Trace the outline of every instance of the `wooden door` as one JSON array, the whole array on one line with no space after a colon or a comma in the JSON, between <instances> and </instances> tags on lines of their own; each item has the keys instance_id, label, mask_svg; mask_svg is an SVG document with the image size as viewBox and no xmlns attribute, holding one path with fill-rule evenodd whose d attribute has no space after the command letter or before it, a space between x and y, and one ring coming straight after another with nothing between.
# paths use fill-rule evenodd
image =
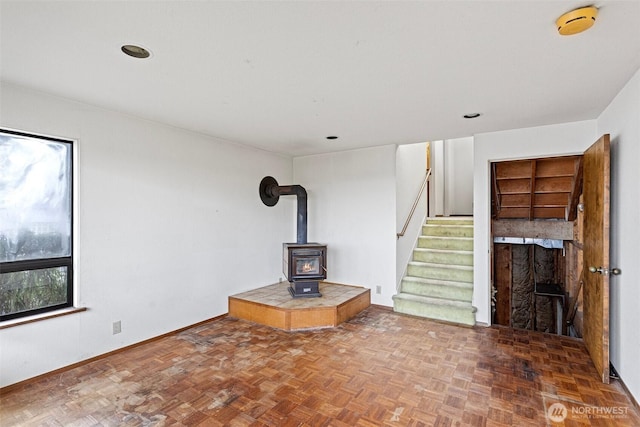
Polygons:
<instances>
[{"instance_id":1,"label":"wooden door","mask_svg":"<svg viewBox=\"0 0 640 427\"><path fill-rule=\"evenodd\" d=\"M583 268L584 268L583 306L584 326L583 340L604 383L609 383L609 260L610 166L610 142L608 134L603 136L590 147L584 154L583 184L584 220Z\"/></svg>"}]
</instances>

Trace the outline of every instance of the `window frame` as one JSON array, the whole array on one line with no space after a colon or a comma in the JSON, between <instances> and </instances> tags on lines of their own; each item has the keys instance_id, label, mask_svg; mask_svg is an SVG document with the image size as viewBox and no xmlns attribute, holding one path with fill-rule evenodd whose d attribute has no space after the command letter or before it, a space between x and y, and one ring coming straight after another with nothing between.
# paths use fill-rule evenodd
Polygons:
<instances>
[{"instance_id":1,"label":"window frame","mask_svg":"<svg viewBox=\"0 0 640 427\"><path fill-rule=\"evenodd\" d=\"M74 275L75 209L75 191L76 187L75 176L75 144L73 140L49 136L30 132L18 131L0 127L0 133L10 135L32 138L66 144L69 146L69 172L70 192L69 196L70 218L70 238L69 247L69 256L26 260L6 261L0 261L0 273L13 273L17 272L62 267L66 268L66 302L39 308L1 315L0 316L0 322L18 319L54 311L67 308L74 307Z\"/></svg>"}]
</instances>

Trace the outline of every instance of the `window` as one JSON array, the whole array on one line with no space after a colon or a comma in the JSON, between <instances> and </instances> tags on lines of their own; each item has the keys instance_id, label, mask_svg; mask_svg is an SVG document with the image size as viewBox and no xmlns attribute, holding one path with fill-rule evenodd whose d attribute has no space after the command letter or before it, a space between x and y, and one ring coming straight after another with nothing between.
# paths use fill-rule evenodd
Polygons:
<instances>
[{"instance_id":1,"label":"window","mask_svg":"<svg viewBox=\"0 0 640 427\"><path fill-rule=\"evenodd\" d=\"M72 187L73 183L72 142L63 140L0 129L0 321L12 319L68 307L73 305Z\"/></svg>"}]
</instances>

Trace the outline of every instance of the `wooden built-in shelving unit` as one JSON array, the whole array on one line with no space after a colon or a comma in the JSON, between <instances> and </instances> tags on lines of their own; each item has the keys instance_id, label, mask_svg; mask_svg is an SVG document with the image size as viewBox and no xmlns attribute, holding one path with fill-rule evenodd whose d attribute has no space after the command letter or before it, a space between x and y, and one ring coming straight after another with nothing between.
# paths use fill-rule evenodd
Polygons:
<instances>
[{"instance_id":1,"label":"wooden built-in shelving unit","mask_svg":"<svg viewBox=\"0 0 640 427\"><path fill-rule=\"evenodd\" d=\"M580 195L582 178L582 156L567 156L561 157L498 162L492 164L493 174L493 215L495 219L561 219L572 221L576 218L577 202Z\"/></svg>"}]
</instances>

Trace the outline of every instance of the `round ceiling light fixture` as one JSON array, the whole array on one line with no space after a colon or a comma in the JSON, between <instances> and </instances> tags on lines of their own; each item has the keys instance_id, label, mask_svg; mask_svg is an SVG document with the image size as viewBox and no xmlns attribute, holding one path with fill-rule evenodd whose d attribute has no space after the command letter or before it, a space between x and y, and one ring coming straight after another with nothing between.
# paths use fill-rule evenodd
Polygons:
<instances>
[{"instance_id":1,"label":"round ceiling light fixture","mask_svg":"<svg viewBox=\"0 0 640 427\"><path fill-rule=\"evenodd\" d=\"M589 6L576 9L566 13L559 17L556 21L556 26L560 35L571 35L579 33L591 28L594 24L599 10L594 6Z\"/></svg>"},{"instance_id":2,"label":"round ceiling light fixture","mask_svg":"<svg viewBox=\"0 0 640 427\"><path fill-rule=\"evenodd\" d=\"M150 51L138 45L126 44L121 47L121 51L127 55L135 58L144 59L149 58L151 54Z\"/></svg>"},{"instance_id":3,"label":"round ceiling light fixture","mask_svg":"<svg viewBox=\"0 0 640 427\"><path fill-rule=\"evenodd\" d=\"M470 114L465 114L464 113L463 118L468 119L472 119L480 117L481 114L479 113L468 113Z\"/></svg>"}]
</instances>

